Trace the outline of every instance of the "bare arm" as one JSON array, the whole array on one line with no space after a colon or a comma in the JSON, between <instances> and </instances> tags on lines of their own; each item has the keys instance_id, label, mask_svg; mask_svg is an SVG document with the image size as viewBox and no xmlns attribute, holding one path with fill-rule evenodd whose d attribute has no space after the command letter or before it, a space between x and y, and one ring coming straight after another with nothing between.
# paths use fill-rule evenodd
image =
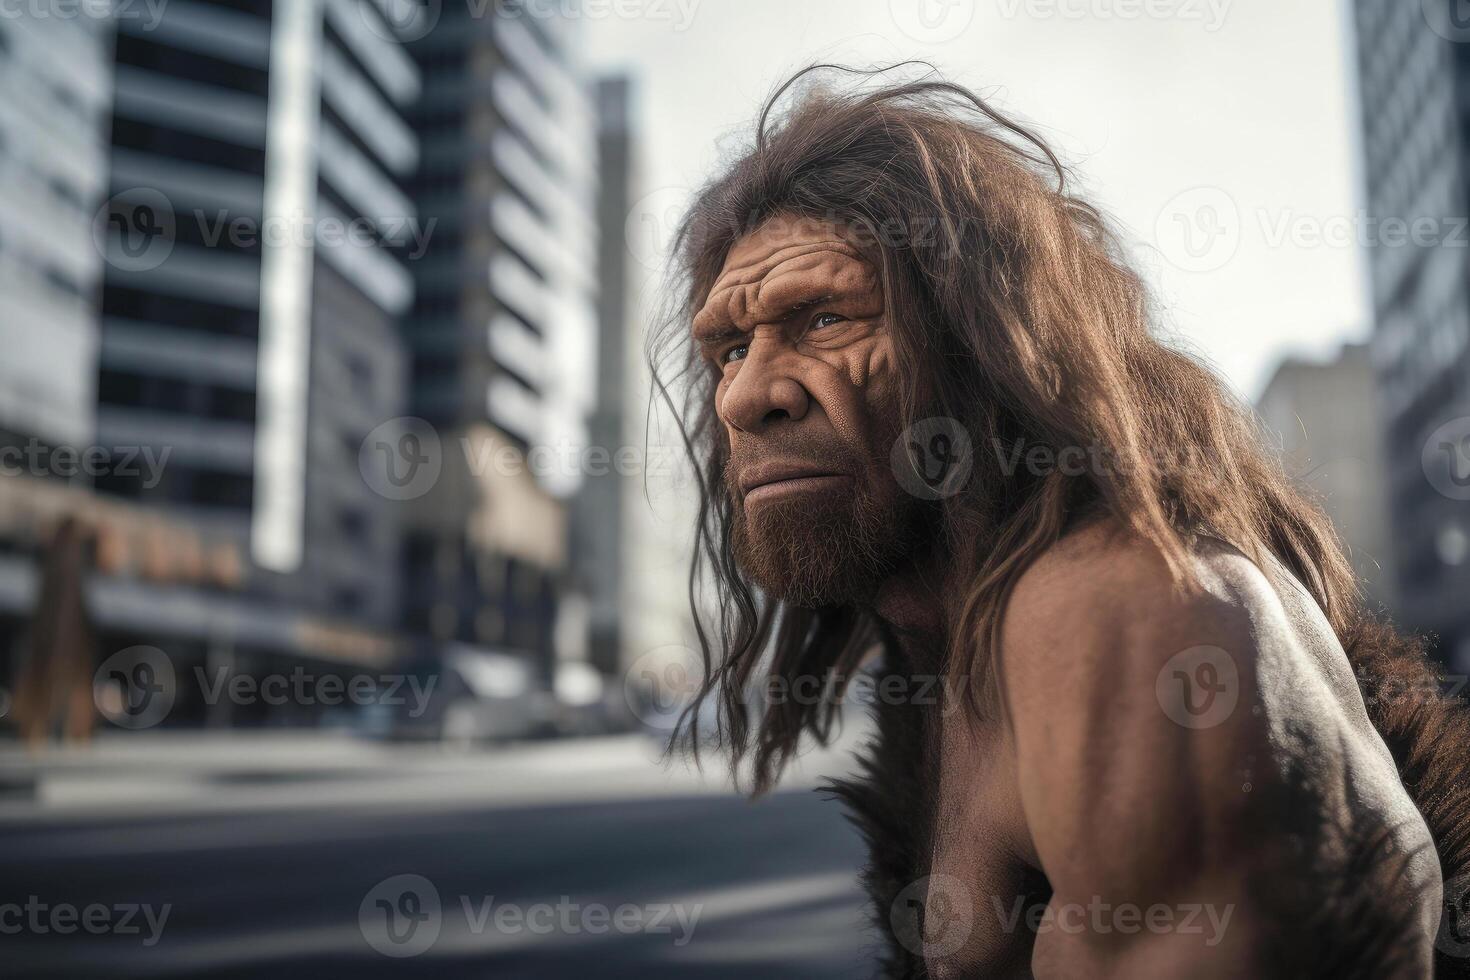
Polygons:
<instances>
[{"instance_id":1,"label":"bare arm","mask_svg":"<svg viewBox=\"0 0 1470 980\"><path fill-rule=\"evenodd\" d=\"M1323 665L1332 652L1312 648L1260 575L1238 558L1219 575L1205 566L1204 591L1185 596L1173 588L1161 559L1144 545L1115 545L1099 550L1093 543L1045 560L1025 576L1009 607L1002 639L1000 674L1016 751L1020 798L1034 856L1054 889L1032 953L1037 977L1288 976L1334 952L1310 947L1348 940L1334 923L1313 920L1340 910L1359 924L1407 923L1378 929L1401 943L1416 971L1428 971L1428 938L1414 933L1412 902L1355 866L1355 853L1373 836L1357 830L1393 824L1405 799L1389 764L1341 704L1342 689Z\"/></svg>"}]
</instances>

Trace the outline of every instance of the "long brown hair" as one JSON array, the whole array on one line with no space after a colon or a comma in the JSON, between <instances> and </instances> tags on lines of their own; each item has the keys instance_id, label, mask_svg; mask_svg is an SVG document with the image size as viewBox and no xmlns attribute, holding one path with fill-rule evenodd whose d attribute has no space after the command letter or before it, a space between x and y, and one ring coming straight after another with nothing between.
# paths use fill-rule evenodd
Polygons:
<instances>
[{"instance_id":1,"label":"long brown hair","mask_svg":"<svg viewBox=\"0 0 1470 980\"><path fill-rule=\"evenodd\" d=\"M1379 697L1387 683L1423 692L1439 679L1421 652L1367 615L1349 563L1327 517L1294 486L1262 439L1252 415L1204 364L1160 340L1147 291L1101 212L1069 191L1069 173L1043 139L967 89L936 77L847 88L818 82L875 74L816 65L786 81L763 108L751 147L698 193L676 237L677 300L652 352L658 387L680 415L701 479L700 524L690 592L714 597L715 616L702 601L695 608L706 671L701 697L719 700L720 737L736 765L749 757L757 791L769 787L805 731L824 739L831 731L837 702L772 704L758 718L748 703L749 688L769 677L848 676L883 630L869 611L854 608L796 609L758 594L731 557L731 503L722 489L728 445L711 407L716 376L687 344L688 326L736 240L775 215L837 220L866 237L886 295L898 377L909 382L902 395L901 424L938 416L959 421L976 447L976 463L964 490L935 503L943 544L965 583L944 626L951 643L948 664L987 662L1008 595L1022 573L1082 515L1104 513L1156 546L1183 582L1192 533L1207 532L1259 559L1269 552L1311 593L1350 655L1374 721L1396 755L1407 786L1434 831L1447 881L1470 861L1469 789L1450 778L1467 772L1470 720L1439 696ZM985 447L1099 447L1107 462L1076 473L986 464Z\"/></svg>"}]
</instances>

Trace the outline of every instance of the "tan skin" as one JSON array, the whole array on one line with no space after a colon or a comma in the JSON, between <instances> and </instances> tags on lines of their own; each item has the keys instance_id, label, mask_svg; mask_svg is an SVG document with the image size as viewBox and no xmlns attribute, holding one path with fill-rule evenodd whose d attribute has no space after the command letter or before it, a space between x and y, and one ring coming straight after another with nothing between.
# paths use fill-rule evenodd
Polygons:
<instances>
[{"instance_id":1,"label":"tan skin","mask_svg":"<svg viewBox=\"0 0 1470 980\"><path fill-rule=\"evenodd\" d=\"M883 295L873 268L829 225L792 221L759 230L736 244L703 309L695 316L693 335L706 359L721 366L724 372L715 395L716 410L729 432L734 456L748 440L758 440L765 426L778 422L830 430L833 438L862 441L870 404L880 401L893 385L891 340L885 335Z\"/></svg>"},{"instance_id":2,"label":"tan skin","mask_svg":"<svg viewBox=\"0 0 1470 980\"><path fill-rule=\"evenodd\" d=\"M1105 524L1094 524L1065 537L1025 573L1006 608L998 662L1002 710L994 719L956 711L942 716L932 873L960 883L960 895L943 895L949 915L958 901L964 941L958 948L925 949L934 977L1271 976L1254 957L1279 924L1257 903L1284 872L1269 841L1240 831L1274 772L1290 761L1309 765L1326 792L1299 802L1337 816L1355 807L1387 819L1403 852L1423 848L1408 870L1424 890L1417 910L1421 931L1410 938L1421 975L1427 975L1440 902L1437 862L1427 829L1403 790L1388 750L1371 726L1341 647L1312 599L1280 568L1262 569L1225 544L1201 546L1194 560L1201 589L1181 591L1156 549ZM760 461L762 444L790 426L854 444L872 441L897 385L889 320L877 274L834 225L788 219L769 223L737 242L693 327L703 355L723 373L714 400L738 459ZM1203 645L1223 649L1237 670L1238 706L1209 727L1187 727L1162 710L1158 684L1176 653ZM892 577L879 590L878 613L895 625L929 637L911 652L942 648L930 625L943 621L941 582L953 573L941 562ZM1050 926L1036 931L1008 924L1013 904L1039 875L1051 885ZM839 482L788 480L763 487L762 494L841 492ZM1143 911L1165 909L1180 927L1140 928ZM1138 908L1141 915L1095 918L1097 903ZM874 459L886 459L888 446L872 446Z\"/></svg>"}]
</instances>

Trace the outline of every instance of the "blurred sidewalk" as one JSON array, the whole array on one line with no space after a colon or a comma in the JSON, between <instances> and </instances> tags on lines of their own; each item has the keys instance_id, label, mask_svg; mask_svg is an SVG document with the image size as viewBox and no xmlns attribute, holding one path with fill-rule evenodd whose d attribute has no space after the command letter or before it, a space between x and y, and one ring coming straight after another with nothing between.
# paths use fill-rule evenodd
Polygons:
<instances>
[{"instance_id":1,"label":"blurred sidewalk","mask_svg":"<svg viewBox=\"0 0 1470 980\"><path fill-rule=\"evenodd\" d=\"M641 734L524 743L453 751L434 744L388 743L335 732L176 731L103 734L86 747L52 747L34 755L18 742L0 742L0 822L151 815L185 812L254 811L328 804L388 808L472 806L477 808L732 792L722 758L706 756L702 773L685 759L661 760L662 738ZM867 730L866 724L849 724L834 746L805 753L782 783L783 788L814 786L822 777L850 771L852 753Z\"/></svg>"}]
</instances>

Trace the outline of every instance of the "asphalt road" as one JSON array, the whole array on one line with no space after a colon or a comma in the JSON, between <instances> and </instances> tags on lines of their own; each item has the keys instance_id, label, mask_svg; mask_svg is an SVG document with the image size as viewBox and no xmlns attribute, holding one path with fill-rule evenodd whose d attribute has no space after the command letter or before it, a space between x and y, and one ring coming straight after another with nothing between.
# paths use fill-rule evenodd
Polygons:
<instances>
[{"instance_id":1,"label":"asphalt road","mask_svg":"<svg viewBox=\"0 0 1470 980\"><path fill-rule=\"evenodd\" d=\"M804 785L752 803L731 794L640 782L598 763L597 792L575 799L576 771L534 762L498 779L512 794L466 795L461 784L485 775L464 766L399 779L391 770L360 768L333 776L329 772L215 773L216 785L195 794L192 803L132 811L89 800L60 812L11 813L0 827L0 971L5 977L294 977L573 978L852 978L869 976L872 938L855 880L862 847L835 805ZM253 805L281 781L302 780L311 790L280 805ZM561 790L537 802L538 769L559 768Z\"/></svg>"}]
</instances>

